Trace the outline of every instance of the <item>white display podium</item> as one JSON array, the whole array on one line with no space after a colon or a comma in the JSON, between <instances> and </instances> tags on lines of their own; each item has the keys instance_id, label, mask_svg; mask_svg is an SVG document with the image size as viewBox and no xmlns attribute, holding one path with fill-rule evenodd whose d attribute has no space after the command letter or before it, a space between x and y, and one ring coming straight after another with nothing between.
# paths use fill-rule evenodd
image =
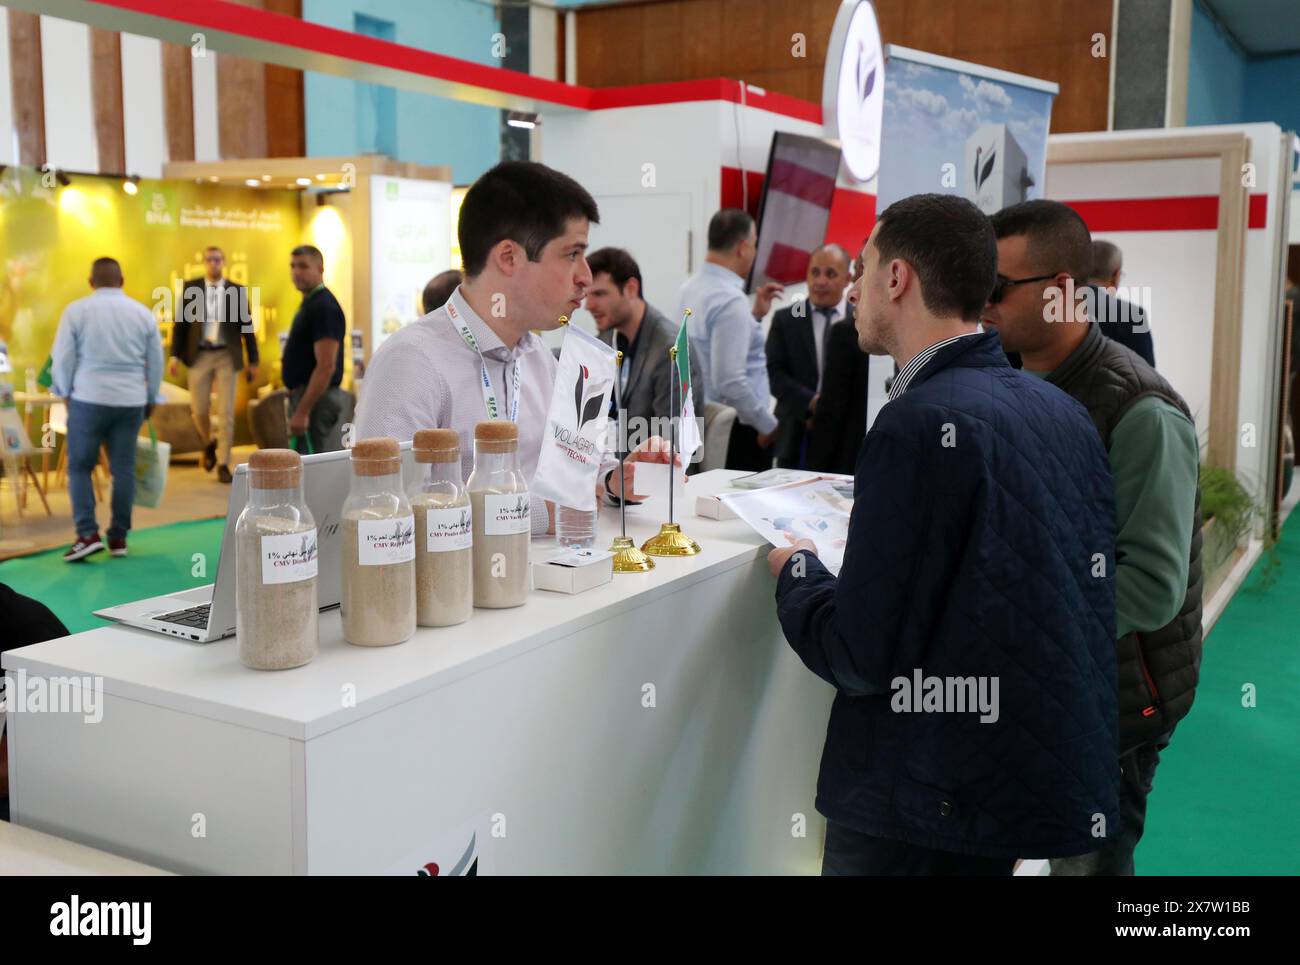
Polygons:
<instances>
[{"instance_id":1,"label":"white display podium","mask_svg":"<svg viewBox=\"0 0 1300 965\"><path fill-rule=\"evenodd\" d=\"M17 676L100 678L103 719L92 723L79 713L9 713L12 821L178 873L432 873L817 873L825 823L814 811L815 782L833 690L801 665L780 634L766 561L767 547L743 522L694 518L694 496L722 490L734 472L716 471L693 477L677 519L704 548L699 557L657 560L657 567L574 596L534 591L521 609L479 610L461 627L418 630L411 641L375 650L345 644L337 611L321 614L320 655L308 666L281 672L255 672L239 664L235 639L202 645L115 625L4 653L3 666L13 688ZM639 543L658 531L667 507L653 500L628 512L628 531ZM603 509L598 544L605 547L617 532L617 510ZM537 541L533 559L551 555L554 543Z\"/></svg>"}]
</instances>

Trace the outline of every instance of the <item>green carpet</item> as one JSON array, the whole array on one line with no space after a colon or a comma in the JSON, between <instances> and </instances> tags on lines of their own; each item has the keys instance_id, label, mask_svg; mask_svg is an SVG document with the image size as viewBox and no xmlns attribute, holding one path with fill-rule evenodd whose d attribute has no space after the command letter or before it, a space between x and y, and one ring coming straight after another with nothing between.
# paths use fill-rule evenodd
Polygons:
<instances>
[{"instance_id":1,"label":"green carpet","mask_svg":"<svg viewBox=\"0 0 1300 965\"><path fill-rule=\"evenodd\" d=\"M1149 805L1146 832L1135 857L1138 874L1300 874L1300 822L1293 811L1300 796L1300 597L1300 510L1289 517L1276 550L1280 566L1274 565L1271 586L1260 580L1269 556L1266 552L1225 610L1206 641L1196 700L1161 759ZM1243 685L1254 684L1256 707L1243 707Z\"/></svg>"},{"instance_id":2,"label":"green carpet","mask_svg":"<svg viewBox=\"0 0 1300 965\"><path fill-rule=\"evenodd\" d=\"M112 558L107 550L77 563L65 563L61 558L67 547L0 562L0 582L47 605L73 633L104 626L108 622L92 615L93 610L214 582L225 518L216 518L130 531L128 557Z\"/></svg>"}]
</instances>

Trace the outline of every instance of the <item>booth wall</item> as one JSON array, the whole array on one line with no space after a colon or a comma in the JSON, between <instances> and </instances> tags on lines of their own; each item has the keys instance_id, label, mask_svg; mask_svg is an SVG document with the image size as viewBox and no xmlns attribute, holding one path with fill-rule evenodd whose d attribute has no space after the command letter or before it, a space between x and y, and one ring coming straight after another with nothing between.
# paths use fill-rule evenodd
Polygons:
<instances>
[{"instance_id":1,"label":"booth wall","mask_svg":"<svg viewBox=\"0 0 1300 965\"><path fill-rule=\"evenodd\" d=\"M1300 54L1253 56L1247 53L1208 16L1199 4L1194 4L1189 54L1187 125L1196 125L1256 122L1272 122L1287 130L1300 131Z\"/></svg>"},{"instance_id":2,"label":"booth wall","mask_svg":"<svg viewBox=\"0 0 1300 965\"><path fill-rule=\"evenodd\" d=\"M349 156L373 152L390 153L398 160L429 164L450 164L456 183L469 183L500 158L500 111L404 90L392 90L395 142L391 152L366 141L375 119L358 107L357 82L341 77L309 72L304 77L307 154L314 156ZM440 0L435 11L425 4L399 4L377 0L303 0L303 20L356 32L358 15L393 24L391 39L398 43L486 64L500 63L492 57L493 36L501 29L493 6L468 0Z\"/></svg>"}]
</instances>

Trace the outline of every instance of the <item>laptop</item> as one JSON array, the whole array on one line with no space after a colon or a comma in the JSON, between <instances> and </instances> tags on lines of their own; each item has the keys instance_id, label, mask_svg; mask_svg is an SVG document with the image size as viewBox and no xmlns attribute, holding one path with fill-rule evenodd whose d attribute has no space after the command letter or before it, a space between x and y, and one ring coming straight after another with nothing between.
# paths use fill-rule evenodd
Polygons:
<instances>
[{"instance_id":1,"label":"laptop","mask_svg":"<svg viewBox=\"0 0 1300 965\"><path fill-rule=\"evenodd\" d=\"M248 464L240 464L234 471L214 584L94 611L95 615L112 621L205 644L231 636L236 632L235 525L248 500ZM302 456L304 498L316 524L318 535L319 608L323 610L339 605L341 594L340 514L351 483L350 450ZM415 465L410 441L401 443L403 485L415 478Z\"/></svg>"}]
</instances>

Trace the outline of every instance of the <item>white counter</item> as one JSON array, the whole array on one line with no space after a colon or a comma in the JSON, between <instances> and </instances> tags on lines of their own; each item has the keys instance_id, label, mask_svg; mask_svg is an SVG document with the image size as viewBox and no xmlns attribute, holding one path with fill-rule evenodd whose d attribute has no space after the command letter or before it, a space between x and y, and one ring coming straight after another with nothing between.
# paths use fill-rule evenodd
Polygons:
<instances>
[{"instance_id":1,"label":"white counter","mask_svg":"<svg viewBox=\"0 0 1300 965\"><path fill-rule=\"evenodd\" d=\"M705 549L697 558L661 559L649 574L616 575L613 583L575 596L534 591L521 609L477 611L460 627L425 629L396 647L372 649L345 644L337 611L321 614L320 653L310 665L285 672L255 672L239 664L235 639L201 645L125 627L106 627L5 653L2 666L9 675L103 678L103 718L93 724L74 713L9 713L12 820L175 871L296 873L413 872L432 860L447 874L471 848L479 872L816 872L823 824L811 806L832 690L801 666L780 635L762 541L741 522L694 518L694 496L724 489L730 472L694 476L678 519ZM639 543L657 531L667 508L652 501L628 511L628 532ZM606 546L617 530L617 510L602 510L598 543ZM551 555L554 543L537 542L534 559Z\"/></svg>"}]
</instances>

